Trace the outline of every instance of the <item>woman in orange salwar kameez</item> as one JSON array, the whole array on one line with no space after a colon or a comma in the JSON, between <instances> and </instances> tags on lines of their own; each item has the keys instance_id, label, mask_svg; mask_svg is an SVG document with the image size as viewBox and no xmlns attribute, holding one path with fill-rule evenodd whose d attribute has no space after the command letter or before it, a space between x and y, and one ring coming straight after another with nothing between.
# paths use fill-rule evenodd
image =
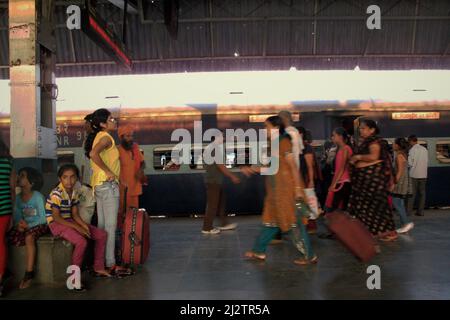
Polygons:
<instances>
[{"instance_id":1,"label":"woman in orange salwar kameez","mask_svg":"<svg viewBox=\"0 0 450 320\"><path fill-rule=\"evenodd\" d=\"M261 232L256 241L252 251L246 253L246 258L261 260L265 260L266 256L265 252L268 245L278 232L288 233L290 236L294 245L300 252L304 252L305 258L294 260L296 264L304 265L318 262L317 259L311 247L309 237L301 217L296 214L296 199L306 199L304 192L304 185L301 179L292 151L292 144L289 135L285 133L281 119L277 116L272 116L265 121L265 125L268 132L268 136L274 146L279 145L271 151L271 155L272 163L277 160L279 164L277 172L269 173L270 168L256 167L244 167L242 170L244 174L249 175L266 171L266 193L262 218L263 222L263 226Z\"/></svg>"}]
</instances>

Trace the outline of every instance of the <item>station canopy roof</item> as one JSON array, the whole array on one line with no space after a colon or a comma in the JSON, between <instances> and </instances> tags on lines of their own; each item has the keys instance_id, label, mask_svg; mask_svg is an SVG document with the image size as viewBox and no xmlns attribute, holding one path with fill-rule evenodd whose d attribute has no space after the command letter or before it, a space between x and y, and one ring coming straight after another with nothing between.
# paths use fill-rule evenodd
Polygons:
<instances>
[{"instance_id":1,"label":"station canopy roof","mask_svg":"<svg viewBox=\"0 0 450 320\"><path fill-rule=\"evenodd\" d=\"M129 53L133 64L132 70L127 70L119 66L80 30L69 30L66 25L68 5L83 4L80 0L58 0L56 4L56 77L75 77L104 75L223 71L282 70L294 69L301 70L351 70L356 67L365 70L450 69L450 1L446 0L274 0L128 0L129 7L126 19L125 37L123 38L123 0L97 0L96 10L118 36L126 41L126 49ZM9 75L8 15L8 1L0 0L0 79L7 79ZM164 20L164 1L179 4L177 38L170 34ZM367 8L375 3L381 10L381 30L369 30L366 25L368 17Z\"/></svg>"}]
</instances>

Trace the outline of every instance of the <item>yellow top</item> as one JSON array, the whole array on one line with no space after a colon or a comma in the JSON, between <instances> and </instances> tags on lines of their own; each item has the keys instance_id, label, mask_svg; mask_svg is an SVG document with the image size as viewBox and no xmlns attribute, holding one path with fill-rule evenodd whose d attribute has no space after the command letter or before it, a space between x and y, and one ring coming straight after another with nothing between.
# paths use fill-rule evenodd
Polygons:
<instances>
[{"instance_id":1,"label":"yellow top","mask_svg":"<svg viewBox=\"0 0 450 320\"><path fill-rule=\"evenodd\" d=\"M116 177L116 181L118 181L120 174L120 167L119 152L114 140L110 134L105 131L100 131L96 136L94 140L92 148L94 148L99 141L104 137L108 137L111 141L112 145L111 147L102 151L99 156L108 168L113 172ZM96 186L100 185L107 180L106 174L91 158L90 162L92 169L91 185L94 191Z\"/></svg>"}]
</instances>

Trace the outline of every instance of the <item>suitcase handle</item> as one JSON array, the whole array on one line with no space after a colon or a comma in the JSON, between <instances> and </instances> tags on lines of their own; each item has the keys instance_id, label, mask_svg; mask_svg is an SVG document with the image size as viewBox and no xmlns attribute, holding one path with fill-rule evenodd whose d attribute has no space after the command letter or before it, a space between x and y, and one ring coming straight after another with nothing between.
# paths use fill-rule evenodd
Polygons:
<instances>
[{"instance_id":1,"label":"suitcase handle","mask_svg":"<svg viewBox=\"0 0 450 320\"><path fill-rule=\"evenodd\" d=\"M129 235L129 240L133 243L135 244L133 245L139 245L137 246L141 245L142 241L136 234L135 232L131 232Z\"/></svg>"}]
</instances>

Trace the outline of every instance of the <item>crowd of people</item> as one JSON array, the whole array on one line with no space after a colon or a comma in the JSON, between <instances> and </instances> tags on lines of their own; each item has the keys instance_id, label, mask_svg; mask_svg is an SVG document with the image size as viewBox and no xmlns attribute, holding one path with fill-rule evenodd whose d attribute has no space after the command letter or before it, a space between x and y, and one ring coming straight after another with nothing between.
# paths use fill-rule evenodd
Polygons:
<instances>
[{"instance_id":1,"label":"crowd of people","mask_svg":"<svg viewBox=\"0 0 450 320\"><path fill-rule=\"evenodd\" d=\"M16 172L13 166L13 160L5 143L0 140L0 296L5 282L12 274L7 268L7 252L8 244L26 247L26 271L19 286L22 289L29 288L35 275L36 240L47 233L73 244L72 264L83 268L86 261L89 243L94 242L93 266L88 266L95 277L122 277L132 275L133 271L130 266L122 265L120 251L121 244L116 231L121 228L126 210L139 207L139 197L142 193L142 185L146 183L144 158L138 146L133 140L134 129L127 125L120 127L118 131L120 145L116 146L112 133L117 130L117 121L107 109L99 109L85 117L87 138L84 143L85 160L80 169L73 163L62 164L57 173L59 184L45 197L40 192L44 181L41 173L30 167L21 168ZM73 290L85 291L84 285ZM15 192L17 187L21 192Z\"/></svg>"},{"instance_id":2,"label":"crowd of people","mask_svg":"<svg viewBox=\"0 0 450 320\"><path fill-rule=\"evenodd\" d=\"M262 218L263 227L251 251L246 252L246 258L265 261L267 246L272 243L281 243L284 235L288 235L303 257L295 260L295 264L304 265L317 263L318 259L312 248L309 234L314 234L317 230L316 219L311 219L309 200L304 190L313 189L326 217L327 213L337 210L344 210L361 221L378 241L395 241L400 234L409 232L414 227L405 208L411 213L417 195L419 198L416 216L422 216L425 203L425 191L428 162L428 150L418 143L417 135L410 135L407 140L401 136L394 140L392 154L388 141L380 137L380 130L376 122L368 119L360 122L358 139L352 136L342 127L334 128L332 135L332 144L327 147L322 165L311 144L312 140L311 132L302 127L294 128L291 113L283 111L277 116L269 117L265 122L265 126L269 133L274 129L279 133L275 136L269 135L269 139L278 139L279 152L274 156L278 157L279 169L276 174L266 176L265 195ZM236 229L236 224L228 225L223 222L220 228L214 228L211 222L215 211L219 211L224 216L225 198L213 196L207 192L207 216L208 224L204 224L202 232L208 234L217 234L224 230ZM207 190L223 189L223 177L229 177L236 185L241 180L222 165L210 165L206 171ZM266 169L260 166L241 166L241 171L247 178ZM398 213L401 225L395 226L393 210ZM329 232L319 234L319 238L334 238L333 234Z\"/></svg>"},{"instance_id":3,"label":"crowd of people","mask_svg":"<svg viewBox=\"0 0 450 320\"><path fill-rule=\"evenodd\" d=\"M278 152L272 152L271 157L278 157L279 167L276 173L266 176L262 221L263 225L252 249L245 254L248 259L265 260L268 244L282 241L283 235L288 235L302 257L293 261L299 265L315 264L319 260L311 245L310 237L317 229L316 221L310 218L310 208L305 190L313 188L325 213L341 209L358 218L376 238L382 241L395 241L400 233L409 232L414 226L407 215L406 207L411 213L415 198L419 196L417 215L423 215L428 157L427 150L419 144L416 136L397 138L393 144L394 155L390 153L387 141L382 138L375 120L362 120L357 141L343 128L336 128L332 135L332 143L326 151L325 162L319 160L312 146L311 132L302 127L294 128L291 112L283 111L266 119L265 124L270 140L277 140ZM13 167L13 160L5 143L0 140L0 295L4 282L10 275L7 269L7 245L26 246L26 271L20 284L21 289L29 287L34 277L36 254L36 240L47 232L74 245L72 264L82 267L90 240L95 242L92 273L95 277L128 276L133 274L133 270L120 262L120 243L117 230L121 228L126 210L139 206L139 197L146 182L144 157L133 137L134 129L127 125L118 127L118 122L107 109L99 109L85 117L87 138L84 143L85 160L80 169L73 163L62 164L57 173L59 183L46 197L40 193L43 183L42 174L30 167L21 168L16 172ZM224 179L228 178L236 185L242 180L222 163L205 165L205 181L207 200L202 232L207 235L235 229L237 224L228 222L225 207ZM268 167L254 165L240 167L241 173L247 177L264 172ZM397 229L394 223L393 208L398 212L401 224ZM214 218L218 213L221 218L220 227L214 228ZM121 143L117 146L112 135L116 129ZM333 238L333 234L327 233L319 236ZM215 140L213 144L223 144L223 141Z\"/></svg>"}]
</instances>

